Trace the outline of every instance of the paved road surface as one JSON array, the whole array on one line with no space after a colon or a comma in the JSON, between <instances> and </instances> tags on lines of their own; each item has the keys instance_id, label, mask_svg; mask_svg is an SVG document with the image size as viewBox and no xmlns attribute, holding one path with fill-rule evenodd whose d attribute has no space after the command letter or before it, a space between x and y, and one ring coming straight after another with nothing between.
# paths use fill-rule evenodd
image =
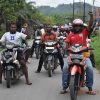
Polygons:
<instances>
[{"instance_id":1,"label":"paved road surface","mask_svg":"<svg viewBox=\"0 0 100 100\"><path fill-rule=\"evenodd\" d=\"M37 60L34 58L29 59L31 60L31 64L28 64L29 76L32 83L33 83L32 86L29 86L25 84L25 80L24 77L21 78L19 82L13 85L12 86L9 90L8 88L7 90L6 85L4 80L2 85L0 85L0 100L70 100L69 93L62 95L64 94L60 94L61 84L61 73L60 68L57 69L54 74L53 77L49 78L45 70L44 71L44 67L41 72L42 73L35 73L35 71L38 65L38 60ZM95 80L94 88L97 92L97 95L93 96L88 95L83 92L87 90L87 88L81 89L83 90L81 94L80 92L77 100L100 100L100 92L99 94L100 88L100 74L95 70L94 72L95 76L94 74Z\"/></svg>"}]
</instances>

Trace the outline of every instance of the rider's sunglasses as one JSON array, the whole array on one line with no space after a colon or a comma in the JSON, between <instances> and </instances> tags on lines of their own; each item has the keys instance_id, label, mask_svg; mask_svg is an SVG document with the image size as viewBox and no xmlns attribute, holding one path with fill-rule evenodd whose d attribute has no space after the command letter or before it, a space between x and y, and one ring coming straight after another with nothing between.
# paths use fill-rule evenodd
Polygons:
<instances>
[{"instance_id":1,"label":"rider's sunglasses","mask_svg":"<svg viewBox=\"0 0 100 100\"><path fill-rule=\"evenodd\" d=\"M82 27L82 25L77 25L79 24L75 25L72 26L76 27Z\"/></svg>"},{"instance_id":2,"label":"rider's sunglasses","mask_svg":"<svg viewBox=\"0 0 100 100\"><path fill-rule=\"evenodd\" d=\"M13 28L17 28L15 27L10 27Z\"/></svg>"}]
</instances>

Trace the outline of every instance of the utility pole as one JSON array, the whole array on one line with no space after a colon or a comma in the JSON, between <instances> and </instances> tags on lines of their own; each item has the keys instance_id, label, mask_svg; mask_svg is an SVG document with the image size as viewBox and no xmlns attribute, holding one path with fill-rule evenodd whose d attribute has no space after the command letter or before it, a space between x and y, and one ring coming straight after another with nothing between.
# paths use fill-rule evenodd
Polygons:
<instances>
[{"instance_id":1,"label":"utility pole","mask_svg":"<svg viewBox=\"0 0 100 100\"><path fill-rule=\"evenodd\" d=\"M93 0L92 11L93 13L94 11L94 4L95 0Z\"/></svg>"},{"instance_id":2,"label":"utility pole","mask_svg":"<svg viewBox=\"0 0 100 100\"><path fill-rule=\"evenodd\" d=\"M73 21L74 19L74 0L73 1Z\"/></svg>"},{"instance_id":3,"label":"utility pole","mask_svg":"<svg viewBox=\"0 0 100 100\"><path fill-rule=\"evenodd\" d=\"M83 20L85 23L85 0L84 1L84 7L83 16Z\"/></svg>"}]
</instances>

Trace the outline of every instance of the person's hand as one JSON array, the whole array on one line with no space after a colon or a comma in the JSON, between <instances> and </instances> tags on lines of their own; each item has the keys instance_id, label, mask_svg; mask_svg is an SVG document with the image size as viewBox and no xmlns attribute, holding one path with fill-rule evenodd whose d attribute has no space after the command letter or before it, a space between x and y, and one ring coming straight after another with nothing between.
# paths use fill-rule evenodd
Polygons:
<instances>
[{"instance_id":1,"label":"person's hand","mask_svg":"<svg viewBox=\"0 0 100 100\"><path fill-rule=\"evenodd\" d=\"M89 10L88 15L93 16L93 12L91 10L90 12Z\"/></svg>"}]
</instances>

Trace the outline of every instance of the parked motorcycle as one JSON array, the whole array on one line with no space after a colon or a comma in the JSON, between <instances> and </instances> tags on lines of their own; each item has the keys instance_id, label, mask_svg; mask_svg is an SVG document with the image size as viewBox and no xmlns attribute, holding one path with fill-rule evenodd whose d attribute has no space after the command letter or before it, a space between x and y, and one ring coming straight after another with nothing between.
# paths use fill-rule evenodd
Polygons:
<instances>
[{"instance_id":1,"label":"parked motorcycle","mask_svg":"<svg viewBox=\"0 0 100 100\"><path fill-rule=\"evenodd\" d=\"M51 77L54 70L57 68L58 64L57 52L58 52L56 48L55 49L55 45L58 43L53 41L47 41L49 42L45 42L44 56L44 67L48 72L49 77Z\"/></svg>"},{"instance_id":2,"label":"parked motorcycle","mask_svg":"<svg viewBox=\"0 0 100 100\"><path fill-rule=\"evenodd\" d=\"M13 44L9 44L5 46L7 47L6 48L1 54L1 61L3 73L4 79L5 79L7 84L7 88L10 88L12 83L14 83L18 80L19 80L22 75L23 77L23 72L21 67L17 59L17 53L18 47L17 47Z\"/></svg>"}]
</instances>

